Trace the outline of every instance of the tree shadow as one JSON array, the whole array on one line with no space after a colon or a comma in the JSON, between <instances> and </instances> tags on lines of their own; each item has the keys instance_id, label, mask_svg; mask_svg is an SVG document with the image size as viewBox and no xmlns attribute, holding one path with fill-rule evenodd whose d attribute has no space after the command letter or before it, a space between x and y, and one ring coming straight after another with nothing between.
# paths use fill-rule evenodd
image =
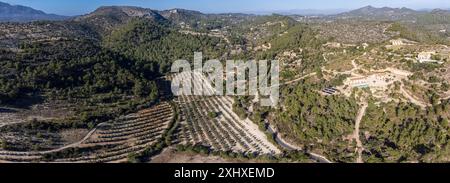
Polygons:
<instances>
[{"instance_id":1,"label":"tree shadow","mask_svg":"<svg viewBox=\"0 0 450 183\"><path fill-rule=\"evenodd\" d=\"M31 109L31 106L38 104L42 104L45 100L41 95L24 95L26 96L21 96L18 98L14 100L10 101L4 106L2 107L9 107L23 109Z\"/></svg>"}]
</instances>

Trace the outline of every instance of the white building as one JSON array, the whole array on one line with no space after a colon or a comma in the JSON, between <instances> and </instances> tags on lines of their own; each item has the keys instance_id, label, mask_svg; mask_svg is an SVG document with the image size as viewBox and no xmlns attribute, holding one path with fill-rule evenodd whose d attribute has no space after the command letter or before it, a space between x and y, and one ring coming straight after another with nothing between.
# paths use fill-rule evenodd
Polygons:
<instances>
[{"instance_id":1,"label":"white building","mask_svg":"<svg viewBox=\"0 0 450 183\"><path fill-rule=\"evenodd\" d=\"M396 77L394 74L391 74L386 72L382 72L380 73L376 73L368 76L362 77L358 77L348 78L345 82L344 80L344 84L351 86L353 88L373 88L375 89L385 87L390 84L391 84L395 81Z\"/></svg>"},{"instance_id":2,"label":"white building","mask_svg":"<svg viewBox=\"0 0 450 183\"><path fill-rule=\"evenodd\" d=\"M391 44L394 46L399 46L404 45L404 43L402 39L397 39L393 40L390 40Z\"/></svg>"},{"instance_id":3,"label":"white building","mask_svg":"<svg viewBox=\"0 0 450 183\"><path fill-rule=\"evenodd\" d=\"M363 49L365 49L370 46L369 45L368 43L363 43L362 45Z\"/></svg>"},{"instance_id":4,"label":"white building","mask_svg":"<svg viewBox=\"0 0 450 183\"><path fill-rule=\"evenodd\" d=\"M400 38L398 39L396 39L390 40L391 46L403 46L412 45L416 44L416 42L406 39Z\"/></svg>"},{"instance_id":5,"label":"white building","mask_svg":"<svg viewBox=\"0 0 450 183\"><path fill-rule=\"evenodd\" d=\"M332 48L339 48L343 45L341 43L335 42L329 42L323 45L324 46Z\"/></svg>"},{"instance_id":6,"label":"white building","mask_svg":"<svg viewBox=\"0 0 450 183\"><path fill-rule=\"evenodd\" d=\"M432 55L437 54L434 52L421 52L420 54L419 52L417 59L419 63L431 63L429 62L436 63L441 63L440 61L434 60L432 59Z\"/></svg>"}]
</instances>

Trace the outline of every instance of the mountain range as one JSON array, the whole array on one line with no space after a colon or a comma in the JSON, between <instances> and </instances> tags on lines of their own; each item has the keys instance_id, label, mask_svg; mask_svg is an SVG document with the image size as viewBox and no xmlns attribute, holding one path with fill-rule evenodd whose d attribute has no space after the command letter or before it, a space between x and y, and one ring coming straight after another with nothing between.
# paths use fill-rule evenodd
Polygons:
<instances>
[{"instance_id":1,"label":"mountain range","mask_svg":"<svg viewBox=\"0 0 450 183\"><path fill-rule=\"evenodd\" d=\"M349 11L346 9L322 9L324 10L318 9L294 9L290 10L286 10L266 11L252 11L244 12L249 14L264 15L276 14L287 15L293 15L312 16L317 16L334 15Z\"/></svg>"},{"instance_id":2,"label":"mountain range","mask_svg":"<svg viewBox=\"0 0 450 183\"><path fill-rule=\"evenodd\" d=\"M390 21L394 21L407 22L411 23L424 25L431 24L448 24L450 21L450 11L444 9L422 10L415 10L407 8L394 8L386 7L378 8L370 6L365 7L335 15L328 16L328 18L337 19L348 19L352 20L356 19L361 20Z\"/></svg>"},{"instance_id":3,"label":"mountain range","mask_svg":"<svg viewBox=\"0 0 450 183\"><path fill-rule=\"evenodd\" d=\"M0 2L0 22L25 22L41 20L63 20L69 18L69 17L52 14L48 14L42 11L33 9L33 8L28 7L19 5L11 5L7 3Z\"/></svg>"},{"instance_id":4,"label":"mountain range","mask_svg":"<svg viewBox=\"0 0 450 183\"><path fill-rule=\"evenodd\" d=\"M335 17L343 19L354 19L354 18L370 20L389 20L393 21L400 20L411 20L420 15L428 12L421 11L417 11L412 9L406 8L396 8L384 7L378 8L371 6L368 6L347 12L341 13L333 16Z\"/></svg>"},{"instance_id":5,"label":"mountain range","mask_svg":"<svg viewBox=\"0 0 450 183\"><path fill-rule=\"evenodd\" d=\"M287 15L307 15L325 16L334 19L354 19L375 20L398 21L408 21L415 22L418 18L431 15L436 16L450 15L450 11L442 9L428 10L415 10L407 8L396 8L384 7L378 8L371 6L368 6L350 11L336 9L336 10L295 10L264 12L251 12L251 14L269 14L273 13ZM99 8L95 11L89 14L76 17L74 19L87 19L100 16L104 18L112 18L118 21L122 18L127 17L147 17L158 20L166 19L170 19L174 22L190 22L200 20L206 18L207 15L197 11L186 10L182 9L174 9L161 11L144 8L128 6L104 6ZM28 7L19 5L11 5L6 3L0 2L0 22L27 22L39 20L59 20L70 19L71 17L45 13L45 12Z\"/></svg>"}]
</instances>

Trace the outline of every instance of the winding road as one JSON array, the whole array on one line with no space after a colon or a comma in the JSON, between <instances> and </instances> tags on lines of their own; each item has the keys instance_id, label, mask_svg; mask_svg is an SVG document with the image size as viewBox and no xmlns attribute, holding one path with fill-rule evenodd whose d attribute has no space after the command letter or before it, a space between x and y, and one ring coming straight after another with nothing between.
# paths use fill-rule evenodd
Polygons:
<instances>
[{"instance_id":1,"label":"winding road","mask_svg":"<svg viewBox=\"0 0 450 183\"><path fill-rule=\"evenodd\" d=\"M270 125L269 124L267 129L275 138L275 142L276 140L277 144L284 148L288 150L296 150L303 151L302 148L296 146L287 142L283 139L282 139L277 131ZM314 153L310 152L306 152L306 154L308 154L310 158L311 159L317 162L322 163L333 163L333 162L329 160L324 156Z\"/></svg>"}]
</instances>

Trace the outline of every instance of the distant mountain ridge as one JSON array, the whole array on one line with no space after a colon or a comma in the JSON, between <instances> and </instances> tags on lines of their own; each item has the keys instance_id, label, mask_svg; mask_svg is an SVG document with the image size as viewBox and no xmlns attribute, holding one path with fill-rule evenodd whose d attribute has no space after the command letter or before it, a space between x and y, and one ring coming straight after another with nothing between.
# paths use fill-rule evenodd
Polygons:
<instances>
[{"instance_id":1,"label":"distant mountain ridge","mask_svg":"<svg viewBox=\"0 0 450 183\"><path fill-rule=\"evenodd\" d=\"M0 22L27 22L39 20L61 20L70 19L80 21L85 21L93 23L98 23L100 27L108 29L113 27L117 24L121 24L135 17L146 18L160 22L169 22L173 24L194 26L203 20L210 18L220 18L224 16L253 16L256 14L260 15L276 13L276 14L289 15L315 16L326 17L333 19L358 19L367 20L390 21L399 21L416 22L431 17L445 23L450 15L450 11L446 9L431 9L415 10L407 8L397 8L383 7L379 8L371 6L366 6L355 10L347 11L341 9L329 10L295 9L283 11L262 12L246 14L242 13L239 14L235 13L211 14L203 13L198 11L181 9L157 10L146 8L131 6L101 6L94 11L87 14L78 16L74 18L52 14L48 14L42 11L28 7L19 5L11 5L6 3L0 2Z\"/></svg>"},{"instance_id":2,"label":"distant mountain ridge","mask_svg":"<svg viewBox=\"0 0 450 183\"><path fill-rule=\"evenodd\" d=\"M80 17L88 18L94 16L120 16L139 17L140 17L162 18L162 17L158 12L158 11L145 8L130 6L102 6L97 9L93 12L86 15Z\"/></svg>"},{"instance_id":3,"label":"distant mountain ridge","mask_svg":"<svg viewBox=\"0 0 450 183\"><path fill-rule=\"evenodd\" d=\"M94 18L105 17L112 18L116 20L123 20L135 17L146 18L154 20L162 21L166 20L179 21L189 21L195 19L195 20L205 18L207 15L200 12L182 9L176 9L164 10L160 11L151 9L132 6L103 6L98 8L94 11L85 15L79 16L74 20L82 20Z\"/></svg>"},{"instance_id":4,"label":"distant mountain ridge","mask_svg":"<svg viewBox=\"0 0 450 183\"><path fill-rule=\"evenodd\" d=\"M7 3L1 2L0 3L0 22L27 22L41 20L63 20L68 18L69 17L52 14L48 14L42 11L33 9L33 8L28 7L19 5L11 5Z\"/></svg>"},{"instance_id":5,"label":"distant mountain ridge","mask_svg":"<svg viewBox=\"0 0 450 183\"><path fill-rule=\"evenodd\" d=\"M103 6L88 14L77 17L73 20L87 23L94 26L98 30L101 32L109 32L118 26L126 23L135 18L142 18L150 20L148 21L153 21L159 24L172 25L182 27L188 27L195 28L203 25L199 22L215 19L233 16L243 16L238 14L205 14L201 12L197 11L181 9L157 10L146 8L131 6ZM243 15L246 16L252 16L250 15Z\"/></svg>"},{"instance_id":6,"label":"distant mountain ridge","mask_svg":"<svg viewBox=\"0 0 450 183\"><path fill-rule=\"evenodd\" d=\"M343 13L342 13L335 15L336 17L344 19L348 19L357 18L361 19L378 20L414 20L416 16L417 16L424 13L425 12L417 11L412 9L406 8L396 8L384 7L378 8L371 6L367 6L358 9Z\"/></svg>"},{"instance_id":7,"label":"distant mountain ridge","mask_svg":"<svg viewBox=\"0 0 450 183\"><path fill-rule=\"evenodd\" d=\"M319 16L334 15L349 11L346 9L322 9L324 10L318 9L293 9L289 10L284 10L264 11L249 11L244 13L259 15L269 15L273 14L288 15L293 15L312 16Z\"/></svg>"},{"instance_id":8,"label":"distant mountain ridge","mask_svg":"<svg viewBox=\"0 0 450 183\"><path fill-rule=\"evenodd\" d=\"M367 6L358 9L335 15L328 16L328 18L337 19L350 20L354 19L374 21L397 21L424 25L433 24L446 24L450 23L450 10L443 9L423 10L415 10L407 8L394 8L386 7L378 8L371 6Z\"/></svg>"}]
</instances>

